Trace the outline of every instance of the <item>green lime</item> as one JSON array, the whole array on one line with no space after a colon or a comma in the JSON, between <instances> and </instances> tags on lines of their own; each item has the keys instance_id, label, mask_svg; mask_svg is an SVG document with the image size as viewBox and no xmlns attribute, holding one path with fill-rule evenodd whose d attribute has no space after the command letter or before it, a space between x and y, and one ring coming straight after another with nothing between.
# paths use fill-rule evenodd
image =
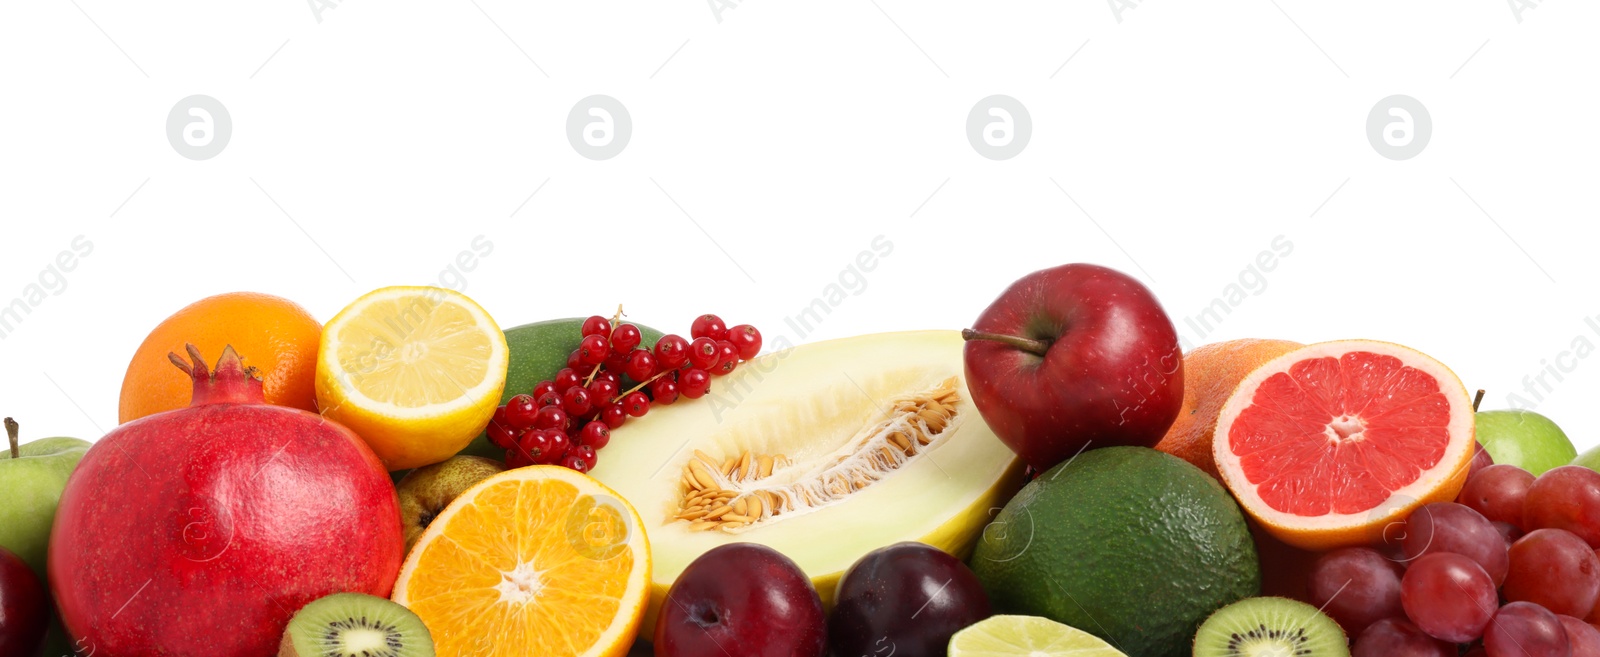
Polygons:
<instances>
[{"instance_id":1,"label":"green lime","mask_svg":"<svg viewBox=\"0 0 1600 657\"><path fill-rule=\"evenodd\" d=\"M1099 638L1070 626L1047 619L1033 616L1001 615L992 617L961 630L952 637L948 651L949 657L1125 657L1124 653L1117 650Z\"/></svg>"}]
</instances>

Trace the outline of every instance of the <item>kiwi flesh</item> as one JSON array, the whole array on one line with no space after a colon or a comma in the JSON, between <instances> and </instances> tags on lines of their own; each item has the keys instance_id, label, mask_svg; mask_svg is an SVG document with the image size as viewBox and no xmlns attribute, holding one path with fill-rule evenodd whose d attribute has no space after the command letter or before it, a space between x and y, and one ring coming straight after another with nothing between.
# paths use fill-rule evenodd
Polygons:
<instances>
[{"instance_id":1,"label":"kiwi flesh","mask_svg":"<svg viewBox=\"0 0 1600 657\"><path fill-rule=\"evenodd\" d=\"M420 618L408 609L387 599L356 593L338 593L321 598L305 606L291 618L280 645L278 657L435 657L433 638Z\"/></svg>"},{"instance_id":2,"label":"kiwi flesh","mask_svg":"<svg viewBox=\"0 0 1600 657\"><path fill-rule=\"evenodd\" d=\"M1273 597L1254 597L1244 599L1217 610L1199 627L1194 644L1193 657L1266 657L1270 656L1321 657L1349 657L1348 641L1341 627L1332 619L1314 607L1292 599Z\"/></svg>"}]
</instances>

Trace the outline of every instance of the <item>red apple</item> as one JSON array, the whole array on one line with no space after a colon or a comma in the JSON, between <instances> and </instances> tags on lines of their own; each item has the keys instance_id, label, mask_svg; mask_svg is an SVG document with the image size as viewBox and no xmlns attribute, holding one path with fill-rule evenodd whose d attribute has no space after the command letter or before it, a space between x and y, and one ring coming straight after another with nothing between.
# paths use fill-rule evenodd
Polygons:
<instances>
[{"instance_id":1,"label":"red apple","mask_svg":"<svg viewBox=\"0 0 1600 657\"><path fill-rule=\"evenodd\" d=\"M39 648L44 638L50 616L49 603L43 586L36 575L19 556L0 546L0 657L32 657Z\"/></svg>"},{"instance_id":2,"label":"red apple","mask_svg":"<svg viewBox=\"0 0 1600 657\"><path fill-rule=\"evenodd\" d=\"M1085 449L1116 445L1153 446L1162 438L1181 408L1183 388L1182 355L1173 324L1149 289L1134 279L1113 269L1087 264L1071 264L1034 272L1013 283L979 316L973 328L965 331L965 370L974 403L995 434L1032 467L1042 472Z\"/></svg>"},{"instance_id":3,"label":"red apple","mask_svg":"<svg viewBox=\"0 0 1600 657\"><path fill-rule=\"evenodd\" d=\"M770 547L752 543L731 543L711 549L692 562L675 580L661 609L653 640L656 657L704 657L714 655L736 655L740 657L820 657L826 648L826 620L820 598L803 571L791 560Z\"/></svg>"},{"instance_id":4,"label":"red apple","mask_svg":"<svg viewBox=\"0 0 1600 657\"><path fill-rule=\"evenodd\" d=\"M64 489L53 526L47 568L63 622L82 654L185 657L258 657L275 654L290 616L309 602L334 592L358 592L387 597L397 576L404 546L397 496L387 472L361 438L343 426L310 412L262 403L262 380L252 377L229 348L213 376L193 351L194 398L191 407L150 416L120 426L90 448Z\"/></svg>"}]
</instances>

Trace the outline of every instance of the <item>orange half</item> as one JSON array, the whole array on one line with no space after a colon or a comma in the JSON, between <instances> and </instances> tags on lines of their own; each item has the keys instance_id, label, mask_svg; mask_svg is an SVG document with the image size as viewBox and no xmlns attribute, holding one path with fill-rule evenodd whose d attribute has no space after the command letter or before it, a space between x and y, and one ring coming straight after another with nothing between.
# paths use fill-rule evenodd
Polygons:
<instances>
[{"instance_id":1,"label":"orange half","mask_svg":"<svg viewBox=\"0 0 1600 657\"><path fill-rule=\"evenodd\" d=\"M616 493L588 476L556 466L533 466L497 474L466 491L432 521L406 559L393 592L392 600L414 611L430 629L439 657L524 656L619 657L629 652L648 602L651 563L649 546L638 513Z\"/></svg>"},{"instance_id":2,"label":"orange half","mask_svg":"<svg viewBox=\"0 0 1600 657\"><path fill-rule=\"evenodd\" d=\"M1430 502L1453 500L1466 479L1476 436L1469 394L1454 373L1434 358L1400 345L1374 341L1350 340L1313 344L1272 359L1244 378L1220 411L1212 445L1218 471L1243 508L1273 536L1291 545L1312 551L1375 543L1414 509Z\"/></svg>"}]
</instances>

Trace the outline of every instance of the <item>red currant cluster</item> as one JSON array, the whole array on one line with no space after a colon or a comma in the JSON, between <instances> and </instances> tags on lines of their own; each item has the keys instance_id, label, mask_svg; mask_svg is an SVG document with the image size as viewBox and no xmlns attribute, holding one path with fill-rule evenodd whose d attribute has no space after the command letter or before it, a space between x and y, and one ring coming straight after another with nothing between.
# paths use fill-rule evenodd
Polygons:
<instances>
[{"instance_id":1,"label":"red currant cluster","mask_svg":"<svg viewBox=\"0 0 1600 657\"><path fill-rule=\"evenodd\" d=\"M584 473L595 466L598 451L609 443L611 430L622 426L628 417L644 417L652 404L669 405L681 396L697 400L709 391L711 378L733 372L741 361L755 357L763 344L760 332L750 324L728 327L717 315L703 314L692 322L689 339L670 333L660 338L652 349L641 346L643 336L636 325L619 322L620 310L616 317L591 316L581 325L582 341L553 380L539 382L529 394L519 394L497 409L486 433L492 443L507 451L506 462L511 469L535 464L559 465Z\"/></svg>"}]
</instances>

